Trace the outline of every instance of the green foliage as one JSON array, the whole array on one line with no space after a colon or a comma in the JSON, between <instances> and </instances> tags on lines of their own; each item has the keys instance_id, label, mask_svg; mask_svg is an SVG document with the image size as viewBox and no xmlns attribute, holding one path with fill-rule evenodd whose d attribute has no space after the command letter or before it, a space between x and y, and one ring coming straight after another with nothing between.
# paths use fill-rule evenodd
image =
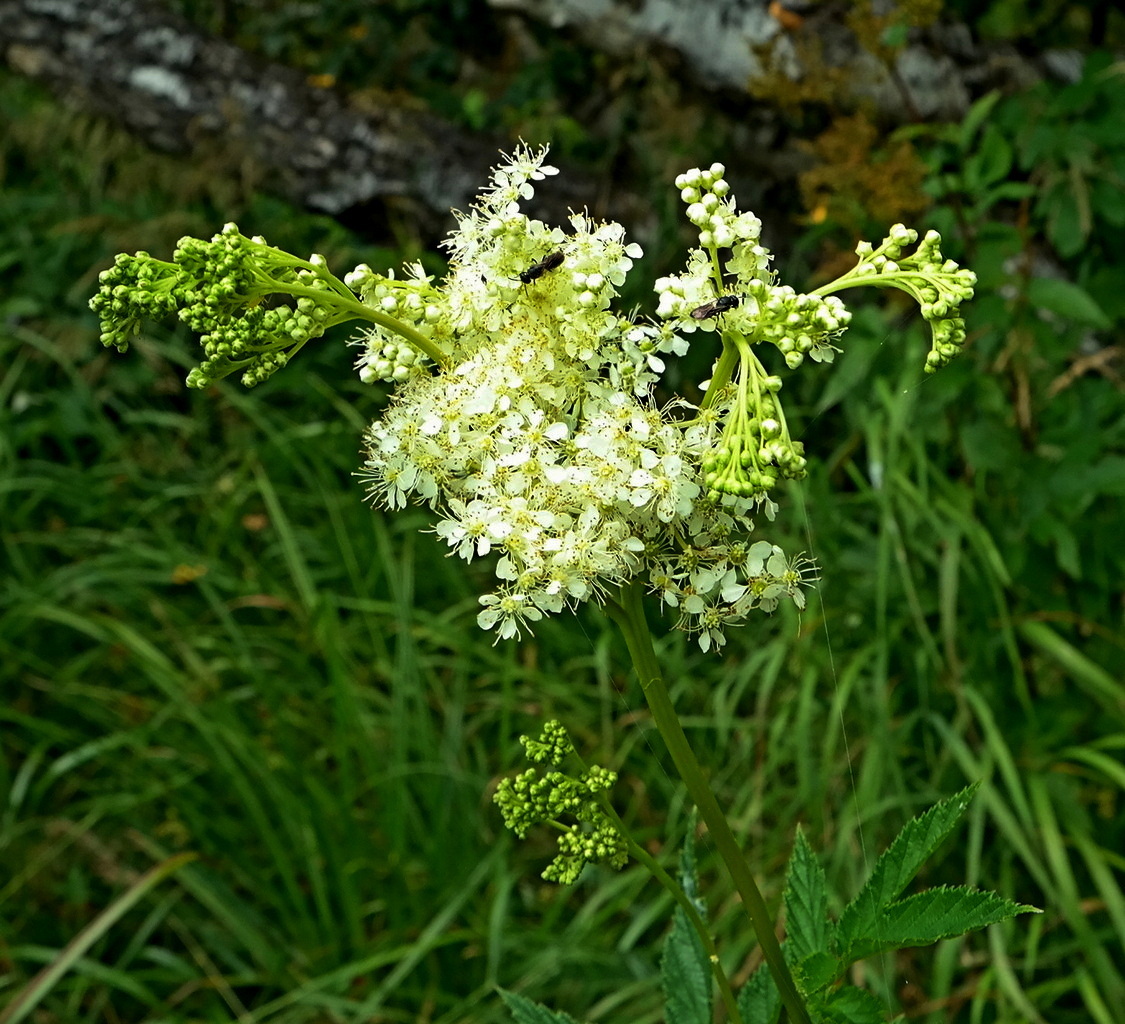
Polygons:
<instances>
[{"instance_id":1,"label":"green foliage","mask_svg":"<svg viewBox=\"0 0 1125 1024\"><path fill-rule=\"evenodd\" d=\"M711 976L709 961L701 941L682 909L677 907L673 914L672 928L664 944L661 960L661 974L666 1003L665 1010L667 1024L709 1024L712 1019Z\"/></svg>"},{"instance_id":2,"label":"green foliage","mask_svg":"<svg viewBox=\"0 0 1125 1024\"><path fill-rule=\"evenodd\" d=\"M784 897L787 939L782 949L816 1024L878 1024L885 1020L887 1006L873 993L842 982L850 966L858 960L900 949L925 946L999 923L1023 913L1041 913L1036 908L966 886L940 886L900 899L901 895L961 819L979 785L973 784L909 821L874 865L867 881L834 922L829 915L830 896L825 874L802 830L798 829L789 863ZM711 966L701 939L681 907L676 907L660 961L667 1024L708 1024L712 1021ZM782 1008L776 985L763 964L745 985L736 1002L744 1024L774 1024ZM682 858L681 885L688 894L698 889L693 842L689 833ZM516 1021L547 1024L555 1018L522 1016L513 1009ZM523 1011L550 1014L545 1008L528 1003Z\"/></svg>"},{"instance_id":3,"label":"green foliage","mask_svg":"<svg viewBox=\"0 0 1125 1024\"><path fill-rule=\"evenodd\" d=\"M918 872L925 861L950 832L964 813L977 786L972 786L936 805L923 815L908 822L887 851L879 858L863 888L844 910L840 917L837 939L842 956L851 959L854 946L866 937L880 932L883 915Z\"/></svg>"},{"instance_id":4,"label":"green foliage","mask_svg":"<svg viewBox=\"0 0 1125 1024\"><path fill-rule=\"evenodd\" d=\"M908 822L887 850L878 858L865 885L833 923L828 915L829 896L825 876L803 834L799 830L789 866L785 896L787 940L784 951L817 1021L865 1024L883 1020L884 1006L871 993L855 990L853 986L837 986L853 962L889 950L926 945L1003 921L1021 913L1038 911L991 893L964 887L939 887L902 899L898 898L961 818L978 786L974 784ZM763 1002L762 981L756 981L755 1002ZM754 1009L769 1013L769 1004Z\"/></svg>"},{"instance_id":5,"label":"green foliage","mask_svg":"<svg viewBox=\"0 0 1125 1024\"><path fill-rule=\"evenodd\" d=\"M519 1024L575 1024L574 1019L564 1013L553 1011L518 994L501 989L500 994L512 1017Z\"/></svg>"},{"instance_id":6,"label":"green foliage","mask_svg":"<svg viewBox=\"0 0 1125 1024\"><path fill-rule=\"evenodd\" d=\"M516 764L524 715L565 717L584 749L614 747L634 782L618 796L641 841L660 842L655 809L671 805L673 830L686 816L643 728L633 730L636 703L609 635L595 616L582 617L583 640L548 627L520 649L475 643L471 587L419 530L424 516L389 522L359 503L351 471L371 398L331 344L303 353L301 381L270 380L251 402L234 389L185 394L186 338L154 330L137 338L137 359L109 362L85 304L109 255L124 248L169 252L176 239L236 218L290 251L324 252L333 266L400 264L329 222L241 192L211 168L156 158L5 78L1 104L0 397L0 688L0 928L7 992L16 990L162 854L187 847L202 854L168 893L125 916L37 1007L42 1020L264 1021L415 1020L423 1006L440 1024L499 1022L498 981L592 1019L655 1024L662 1016L655 942L669 907L634 868L569 894L525 881L550 853L532 843L497 849L496 818L464 811L497 771ZM965 146L938 140L929 152L946 248L981 274L964 359L931 378L900 370L902 345L923 357L929 340L871 307L858 310L838 365L805 393L810 474L800 523L782 513L769 533L783 544L811 545L825 578L802 621L787 613L732 641L717 666L668 636L660 651L691 734L705 745L721 801L771 823L748 838L764 877L780 877L797 818L805 822L832 892L858 892L866 873L856 845L883 848L886 820L907 818L930 795L984 779L962 840L923 879L933 889L969 881L1045 907L1043 916L866 965L872 988L901 994L913 1020L1111 1024L1125 992L1125 798L1121 620L1120 471L1125 432L1110 345L1125 306L1113 188L1115 81L1100 71L1083 79L1088 100L1068 113L1050 109L1063 88L1052 84L978 114ZM1095 119L1089 175L1055 144L1049 168L1089 184L1090 233L1076 256L1056 258L1067 236L1064 199L1051 219L1021 139L1046 119L1046 139ZM1108 331L1041 315L1025 297L1025 273L1044 281L1044 251L1113 323ZM735 970L751 956L739 907L717 902L712 925ZM762 969L738 993L744 1021L776 1021L780 1006ZM487 86L487 114L552 116L537 64L514 112ZM724 155L713 112L678 107L665 121ZM1017 157L1009 179L991 180L1005 147L982 137L995 129ZM973 187L960 185L979 146L992 156ZM637 91L627 92L630 116L644 117Z\"/></svg>"},{"instance_id":7,"label":"green foliage","mask_svg":"<svg viewBox=\"0 0 1125 1024\"><path fill-rule=\"evenodd\" d=\"M665 1003L665 1024L712 1024L712 1000L711 965L702 941L682 907L677 906L673 913L672 927L665 940L661 960L661 977ZM698 902L699 881L696 863L693 833L689 828L681 856L680 885L687 897L694 902L704 920L703 909Z\"/></svg>"},{"instance_id":8,"label":"green foliage","mask_svg":"<svg viewBox=\"0 0 1125 1024\"><path fill-rule=\"evenodd\" d=\"M738 1008L744 1024L776 1024L780 1016L781 1002L777 987L764 963L754 973L738 995Z\"/></svg>"},{"instance_id":9,"label":"green foliage","mask_svg":"<svg viewBox=\"0 0 1125 1024\"><path fill-rule=\"evenodd\" d=\"M785 905L789 936L789 953L796 964L804 964L807 960L826 955L833 944L833 928L828 918L828 893L824 873L802 830L798 829L790 861L785 892Z\"/></svg>"},{"instance_id":10,"label":"green foliage","mask_svg":"<svg viewBox=\"0 0 1125 1024\"><path fill-rule=\"evenodd\" d=\"M1125 308L1116 268L1123 263L1125 143L1119 130L1125 111L1119 72L1104 55L1092 55L1079 81L1062 87L1041 84L1024 95L1001 98L994 94L979 101L963 124L942 130L919 129L934 174L932 192L943 204L939 224L968 251L986 297L978 308L973 342L979 369L961 390L968 416L960 416L955 429L981 500L981 516L1009 553L1007 566L1021 589L1041 595L1058 612L1073 601L1080 616L1100 618L1094 595L1125 572L1125 551L1113 540L1116 505L1125 491L1125 421L1119 416L1120 396L1112 384L1110 339L1125 321ZM1022 395L1013 432L1009 393ZM983 372L994 364L1000 373Z\"/></svg>"}]
</instances>

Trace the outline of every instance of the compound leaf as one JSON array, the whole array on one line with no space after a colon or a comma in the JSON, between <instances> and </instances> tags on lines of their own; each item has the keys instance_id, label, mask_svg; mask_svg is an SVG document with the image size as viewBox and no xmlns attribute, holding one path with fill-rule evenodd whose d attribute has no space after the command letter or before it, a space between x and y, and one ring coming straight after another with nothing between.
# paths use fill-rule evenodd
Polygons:
<instances>
[{"instance_id":1,"label":"compound leaf","mask_svg":"<svg viewBox=\"0 0 1125 1024\"><path fill-rule=\"evenodd\" d=\"M845 960L856 959L844 953L859 939L882 934L881 917L886 908L896 899L941 842L952 830L968 805L979 784L975 783L958 793L938 803L928 811L908 822L890 846L878 859L866 884L841 914L836 930L838 948Z\"/></svg>"}]
</instances>

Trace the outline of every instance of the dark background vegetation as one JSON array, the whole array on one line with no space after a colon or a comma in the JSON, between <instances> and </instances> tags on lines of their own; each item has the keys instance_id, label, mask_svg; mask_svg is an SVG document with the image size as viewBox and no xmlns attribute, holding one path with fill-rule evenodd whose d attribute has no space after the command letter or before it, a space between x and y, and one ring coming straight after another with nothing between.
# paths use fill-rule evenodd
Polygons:
<instances>
[{"instance_id":1,"label":"dark background vegetation","mask_svg":"<svg viewBox=\"0 0 1125 1024\"><path fill-rule=\"evenodd\" d=\"M126 358L102 351L86 301L116 251L168 252L180 234L210 235L229 219L295 253L324 252L335 271L441 257L395 210L348 225L292 208L192 162L161 157L6 72L0 78L0 930L0 1008L152 865L181 850L200 855L108 929L33 1011L38 1022L499 1022L498 984L592 1021L658 1020L657 954L669 903L639 870L587 875L566 891L540 883L547 837L512 844L488 800L496 778L520 765L517 735L559 716L587 756L620 769L617 806L653 851L672 856L687 813L628 672L624 648L594 609L543 624L530 642L491 646L474 625L478 576L444 557L421 512L373 513L354 478L361 430L383 399L355 379L342 338L328 339L259 390L183 388L192 339L155 325ZM928 341L912 310L882 295L847 294L856 315L837 364L794 374L784 393L813 460L811 476L788 496L770 538L817 557L824 580L803 617L786 612L743 628L718 657L704 657L653 615L678 704L774 903L793 832L802 823L842 900L906 818L976 778L985 781L962 830L927 870L924 884L973 882L1045 909L976 935L869 965L864 978L913 1021L1120 1022L1125 999L1125 611L1125 404L1121 334L1125 312L1125 82L1121 23L1108 7L1012 0L946 4L941 15L1030 56L1069 47L1074 74L983 97L962 122L890 128L868 113L758 82L754 103L784 105L788 135L807 144L800 176L761 189L739 162L741 103L680 81L672 64L609 59L552 30L475 2L180 3L202 28L354 92L397 93L472 130L551 144L559 159L644 198L661 223L624 305L645 301L653 279L675 267L684 241L672 175L723 158L741 199L766 217L781 278L799 288L839 271L858 236L877 241L894 220L942 229L948 253L980 274L965 357L931 379L920 372ZM712 888L711 911L733 974L742 979L758 962L727 887Z\"/></svg>"}]
</instances>

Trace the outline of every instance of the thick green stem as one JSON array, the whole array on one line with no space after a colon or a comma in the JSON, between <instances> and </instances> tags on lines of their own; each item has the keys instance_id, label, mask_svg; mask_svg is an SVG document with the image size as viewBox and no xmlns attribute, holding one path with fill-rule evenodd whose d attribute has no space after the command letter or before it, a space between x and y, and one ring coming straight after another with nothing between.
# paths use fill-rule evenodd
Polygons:
<instances>
[{"instance_id":1,"label":"thick green stem","mask_svg":"<svg viewBox=\"0 0 1125 1024\"><path fill-rule=\"evenodd\" d=\"M695 756L672 704L657 661L643 607L643 593L640 583L634 582L620 588L619 602L607 601L606 608L622 631L655 723L671 755L676 768L711 835L741 899L792 1024L812 1024L784 959L771 916L751 871Z\"/></svg>"},{"instance_id":2,"label":"thick green stem","mask_svg":"<svg viewBox=\"0 0 1125 1024\"><path fill-rule=\"evenodd\" d=\"M724 336L722 351L713 373L711 382L699 406L701 410L708 409L718 401L720 395L733 376L733 372L739 362L739 353L737 347Z\"/></svg>"}]
</instances>

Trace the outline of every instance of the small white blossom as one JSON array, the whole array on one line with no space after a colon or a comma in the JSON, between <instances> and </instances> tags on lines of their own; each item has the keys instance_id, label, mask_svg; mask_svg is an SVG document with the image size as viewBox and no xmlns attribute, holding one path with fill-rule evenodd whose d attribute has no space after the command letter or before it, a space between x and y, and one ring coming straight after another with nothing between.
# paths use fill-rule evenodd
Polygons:
<instances>
[{"instance_id":1,"label":"small white blossom","mask_svg":"<svg viewBox=\"0 0 1125 1024\"><path fill-rule=\"evenodd\" d=\"M479 601L483 607L477 617L478 625L485 630L497 628L497 639L507 639L521 636L521 627L527 623L537 621L542 618L542 613L524 594L512 593L482 595Z\"/></svg>"}]
</instances>

